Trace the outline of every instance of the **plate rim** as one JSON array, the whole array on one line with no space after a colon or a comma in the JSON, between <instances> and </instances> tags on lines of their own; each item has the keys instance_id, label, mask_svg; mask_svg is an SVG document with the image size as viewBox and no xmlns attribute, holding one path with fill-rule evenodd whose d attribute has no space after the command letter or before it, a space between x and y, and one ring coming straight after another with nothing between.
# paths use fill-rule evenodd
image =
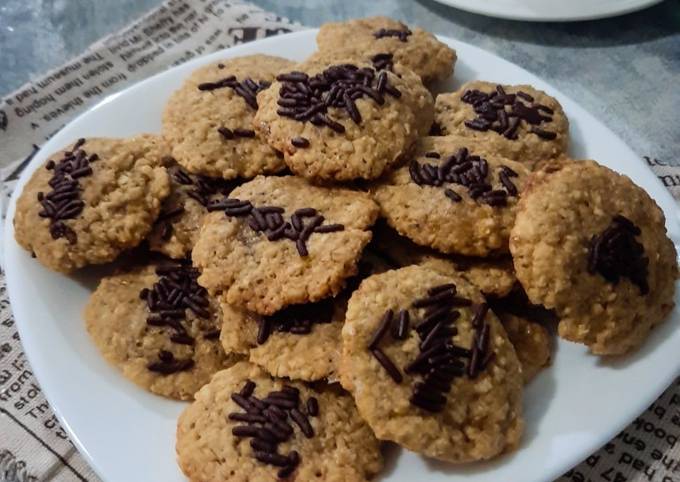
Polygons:
<instances>
[{"instance_id":1,"label":"plate rim","mask_svg":"<svg viewBox=\"0 0 680 482\"><path fill-rule=\"evenodd\" d=\"M640 414L666 390L680 373L680 361L673 372L669 371L666 375L657 379L652 389L645 391L646 395L639 398L638 408L607 429L600 431L596 442L587 443L587 449L576 450L579 455L577 460L568 459L544 471L546 482L558 477L596 451L624 428ZM237 45L198 57L150 76L104 98L70 121L66 125L72 124L104 105L114 101L122 94L140 88L144 84L165 75L171 70L180 69L189 70L218 58L222 55L236 51L232 56L237 56L240 49L277 42L283 37L306 37L315 35L318 29L314 28L292 32ZM585 115L593 120L612 137L618 140L642 163L641 158L615 133L605 124L574 100L537 75L495 53L465 42L446 36L436 35L439 39L450 45L459 45L474 51L480 51L512 66L532 78L550 87L552 95L566 99L581 111L579 116ZM3 232L4 236L3 249L5 256L9 253L8 247L15 245L13 224L16 202L21 190L39 163L41 155L37 153L22 173L18 180L9 202ZM53 404L52 395L43 389L44 395L53 411L75 445L88 463L102 480L108 480L99 464L82 442L62 411L62 406ZM4 266L10 308L16 314L14 301L19 297L16 278L20 275L12 269L7 270L7 259ZM680 228L677 206L671 195L651 170L650 175L662 190L662 196L672 201L675 216L666 216L667 226L671 223ZM22 342L25 354L40 386L44 386L42 381L45 376L42 365L33 363L34 355L30 354ZM29 321L19 321L25 317L15 315L15 322L21 339L32 339ZM54 141L52 137L41 148L41 152ZM679 294L676 284L676 296ZM24 311L21 306L18 311Z\"/></svg>"},{"instance_id":2,"label":"plate rim","mask_svg":"<svg viewBox=\"0 0 680 482\"><path fill-rule=\"evenodd\" d=\"M571 15L550 14L549 10L542 13L528 14L515 14L503 10L499 11L494 5L489 6L488 2L475 2L475 0L431 0L442 5L459 9L469 13L495 18L514 21L535 22L574 22L596 20L616 17L643 10L651 7L664 1L665 0L639 0L639 3L630 5L623 8L614 8L607 10L595 11L588 13L575 13ZM563 2L564 0L552 0ZM492 0L493 3L499 0Z\"/></svg>"}]
</instances>

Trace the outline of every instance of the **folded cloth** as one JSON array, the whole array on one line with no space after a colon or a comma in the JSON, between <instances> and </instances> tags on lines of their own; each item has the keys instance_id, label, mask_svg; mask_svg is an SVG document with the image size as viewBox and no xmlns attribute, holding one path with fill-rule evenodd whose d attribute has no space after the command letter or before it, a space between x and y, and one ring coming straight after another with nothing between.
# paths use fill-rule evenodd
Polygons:
<instances>
[{"instance_id":1,"label":"folded cloth","mask_svg":"<svg viewBox=\"0 0 680 482\"><path fill-rule=\"evenodd\" d=\"M262 10L250 4L231 0L169 0L125 29L94 44L84 53L66 64L27 84L3 99L0 105L0 176L2 180L0 204L8 199L21 172L46 139L79 113L108 95L150 75L198 56L243 42L300 29L300 25ZM49 407L24 355L7 298L4 275L0 270L0 482L48 481L99 481L98 477L77 451ZM560 482L680 482L680 447L677 442L680 431L680 379L676 381L663 396L625 430L598 452L560 478ZM644 160L663 180L679 177L680 169L649 157ZM680 199L680 188L673 192Z\"/></svg>"}]
</instances>

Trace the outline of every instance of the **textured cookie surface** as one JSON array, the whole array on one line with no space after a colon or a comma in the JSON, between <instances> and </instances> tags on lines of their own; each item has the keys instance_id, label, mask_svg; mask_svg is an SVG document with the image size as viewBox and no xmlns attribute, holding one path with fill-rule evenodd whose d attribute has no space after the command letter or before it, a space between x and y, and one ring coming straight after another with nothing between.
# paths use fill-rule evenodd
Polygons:
<instances>
[{"instance_id":1,"label":"textured cookie surface","mask_svg":"<svg viewBox=\"0 0 680 482\"><path fill-rule=\"evenodd\" d=\"M416 75L409 73L400 77L391 72L377 71L368 64L348 64L350 58L333 65L326 62L310 61L295 66L293 71L280 76L270 89L262 91L258 96L260 107L255 118L255 128L272 147L283 152L285 162L294 173L308 179L344 181L355 179L372 179L378 176L387 168L396 163L414 142L419 133L419 125L428 123L424 116L432 111L433 100Z\"/></svg>"},{"instance_id":2,"label":"textured cookie surface","mask_svg":"<svg viewBox=\"0 0 680 482\"><path fill-rule=\"evenodd\" d=\"M419 28L411 29L405 25L390 18L378 16L341 22L332 22L322 25L317 36L317 42L321 55L332 55L337 58L346 57L356 57L368 61L373 61L374 65L389 65L393 63L400 63L412 70L422 78L423 82L446 79L452 74L456 56L455 51L436 39L432 34Z\"/></svg>"},{"instance_id":3,"label":"textured cookie surface","mask_svg":"<svg viewBox=\"0 0 680 482\"><path fill-rule=\"evenodd\" d=\"M478 256L507 252L509 233L514 222L516 205L528 172L521 164L511 161L489 151L474 140L457 137L422 137L416 144L412 162L398 169L379 182L373 189L374 195L381 208L381 214L394 229L418 244L431 247L442 252Z\"/></svg>"},{"instance_id":4,"label":"textured cookie surface","mask_svg":"<svg viewBox=\"0 0 680 482\"><path fill-rule=\"evenodd\" d=\"M227 181L220 178L210 178L203 176L189 174L180 167L173 163L169 167L171 186L171 194L164 202L157 220L148 238L150 249L164 254L172 258L179 259L189 255L198 237L198 232L207 213L207 204L224 199L239 183L238 179Z\"/></svg>"},{"instance_id":5,"label":"textured cookie surface","mask_svg":"<svg viewBox=\"0 0 680 482\"><path fill-rule=\"evenodd\" d=\"M317 301L340 292L346 279L356 274L358 261L365 245L370 241L371 235L369 229L377 217L378 208L366 194L343 189L313 187L301 178L288 176L284 177L259 177L235 189L230 197L249 203L256 208L273 207L281 211L277 229L284 229L286 234L270 242L271 231L259 232L253 229L252 210L232 217L222 212L213 212L206 218L192 254L194 264L202 270L200 283L214 293L223 293L227 303L268 316L289 305ZM298 230L293 216L300 216ZM300 239L307 237L306 242L294 241L296 237ZM299 209L312 208L313 213ZM316 228L312 224L321 222Z\"/></svg>"},{"instance_id":6,"label":"textured cookie surface","mask_svg":"<svg viewBox=\"0 0 680 482\"><path fill-rule=\"evenodd\" d=\"M677 271L676 251L666 232L664 214L648 194L629 179L591 161L578 161L564 165L558 172L536 174L526 195L521 201L516 222L511 234L510 246L517 275L532 303L554 308L560 320L559 334L566 339L586 344L596 354L622 354L640 345L654 326L661 322L672 309Z\"/></svg>"},{"instance_id":7,"label":"textured cookie surface","mask_svg":"<svg viewBox=\"0 0 680 482\"><path fill-rule=\"evenodd\" d=\"M522 431L521 404L522 378L520 366L513 348L498 320L492 312L483 311L483 299L477 290L461 278L441 274L425 267L413 266L368 277L350 299L343 335L342 382L354 395L359 411L380 439L390 440L424 455L452 462L466 462L490 458L517 445ZM376 343L375 335L389 310L393 310L393 320L402 318L401 310L409 312L409 328L403 337L395 335L390 327ZM434 328L431 320L422 326L427 309L441 313L430 318L446 327ZM398 380L391 375L379 358L388 359L399 374ZM438 295L439 302L423 301ZM455 284L457 292L452 296L450 284ZM441 335L428 336L436 328Z\"/></svg>"},{"instance_id":8,"label":"textured cookie surface","mask_svg":"<svg viewBox=\"0 0 680 482\"><path fill-rule=\"evenodd\" d=\"M263 55L253 55L230 59L208 65L193 72L180 89L173 93L163 113L163 135L172 146L172 154L183 167L192 173L227 179L239 177L250 178L257 175L278 172L285 167L280 155L263 142L253 131L252 123L257 107L256 96L259 91L268 87L278 71L288 68L294 63L282 58Z\"/></svg>"},{"instance_id":9,"label":"textured cookie surface","mask_svg":"<svg viewBox=\"0 0 680 482\"><path fill-rule=\"evenodd\" d=\"M151 296L159 302L158 293L148 295L159 282L167 287L176 280L156 274L157 266L147 266L132 271L103 278L87 304L84 315L87 330L95 344L106 360L121 370L124 376L139 386L159 395L184 400L192 399L195 392L209 380L213 373L234 363L238 357L226 355L219 342L219 331L221 323L219 308L214 300L196 294L193 290L185 290L199 301L208 299L208 305L199 307L201 315L191 309L175 308L185 313L175 316L171 321L163 320L159 310L150 310L146 297ZM179 281L184 285L184 278Z\"/></svg>"},{"instance_id":10,"label":"textured cookie surface","mask_svg":"<svg viewBox=\"0 0 680 482\"><path fill-rule=\"evenodd\" d=\"M258 461L251 442L260 438L239 437L233 434L235 427L247 424L230 418L231 413L243 413L243 408L232 399L232 394L239 393L248 380L255 384L252 396L264 401L271 391L281 392L284 387L283 380L272 378L257 366L247 363L240 363L215 375L209 384L197 393L196 400L181 415L178 422L176 447L180 468L192 482L272 482L280 480L276 475L281 468ZM295 450L299 463L291 471L290 480L306 481L319 480L338 482L362 482L369 479L382 468L382 460L378 442L358 413L351 397L332 388L313 389L301 383L288 382L288 386L299 393L299 411L308 421L313 432L311 437L304 436L298 425L289 417L284 423L293 429L290 438L277 444L276 453L280 456L289 456ZM309 415L306 402L312 398L317 400L318 412L316 416Z\"/></svg>"},{"instance_id":11,"label":"textured cookie surface","mask_svg":"<svg viewBox=\"0 0 680 482\"><path fill-rule=\"evenodd\" d=\"M91 138L53 154L46 163L35 171L23 190L17 202L14 224L16 241L24 248L34 254L40 262L51 269L66 273L87 265L106 263L116 258L120 252L138 245L148 233L160 210L162 201L169 193L169 180L161 161L166 149L156 136L144 135L127 139Z\"/></svg>"},{"instance_id":12,"label":"textured cookie surface","mask_svg":"<svg viewBox=\"0 0 680 482\"><path fill-rule=\"evenodd\" d=\"M545 93L526 85L504 85L499 88L497 84L479 81L465 83L457 92L438 95L435 105L435 121L443 135L458 135L478 139L490 149L500 155L525 164L531 168L537 164L561 155L567 151L569 124L561 106L556 100Z\"/></svg>"},{"instance_id":13,"label":"textured cookie surface","mask_svg":"<svg viewBox=\"0 0 680 482\"><path fill-rule=\"evenodd\" d=\"M499 313L498 315L513 346L522 367L522 373L525 383L529 382L544 368L550 364L552 347L552 342L549 334L546 328L539 324L522 317L507 313Z\"/></svg>"}]
</instances>

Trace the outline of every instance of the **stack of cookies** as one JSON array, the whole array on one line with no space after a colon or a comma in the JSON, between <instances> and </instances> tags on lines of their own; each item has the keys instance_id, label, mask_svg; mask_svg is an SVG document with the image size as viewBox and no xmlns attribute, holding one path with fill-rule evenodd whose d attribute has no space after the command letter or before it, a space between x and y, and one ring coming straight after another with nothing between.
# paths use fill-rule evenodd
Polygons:
<instances>
[{"instance_id":1,"label":"stack of cookies","mask_svg":"<svg viewBox=\"0 0 680 482\"><path fill-rule=\"evenodd\" d=\"M376 17L321 26L317 53L300 64L263 54L229 59L197 69L169 99L164 113L162 134L123 139L81 139L57 153L34 173L18 201L14 222L17 241L47 267L65 274L91 264L110 263L134 249L136 262L118 263L118 272L102 279L85 309L86 328L102 355L134 383L160 396L192 401L178 421L176 446L180 468L193 481L298 480L363 481L382 469L381 441L392 442L429 457L455 463L486 460L517 447L522 436L522 387L551 361L552 325L561 337L587 345L596 355L620 355L635 349L671 310L677 269L675 249L666 232L663 214L651 198L628 179L594 162L568 158L569 122L557 100L531 87L474 81L434 99L428 88L452 74L456 53L429 33L386 18Z\"/></svg>"}]
</instances>

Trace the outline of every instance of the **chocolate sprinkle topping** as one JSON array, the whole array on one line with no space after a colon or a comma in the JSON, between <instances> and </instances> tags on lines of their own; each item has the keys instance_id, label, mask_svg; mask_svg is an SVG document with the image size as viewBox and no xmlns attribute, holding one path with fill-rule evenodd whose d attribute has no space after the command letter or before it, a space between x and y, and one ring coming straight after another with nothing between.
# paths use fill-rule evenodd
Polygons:
<instances>
[{"instance_id":1,"label":"chocolate sprinkle topping","mask_svg":"<svg viewBox=\"0 0 680 482\"><path fill-rule=\"evenodd\" d=\"M600 234L592 237L589 245L588 272L592 274L598 273L615 286L619 282L621 277L625 277L638 287L641 295L645 295L650 291L647 279L649 259L645 254L644 246L635 238L641 234L640 228L627 218L621 215L616 215L608 227Z\"/></svg>"},{"instance_id":2,"label":"chocolate sprinkle topping","mask_svg":"<svg viewBox=\"0 0 680 482\"><path fill-rule=\"evenodd\" d=\"M244 81L240 82L232 75L213 82L200 83L197 87L200 91L211 91L227 87L233 89L235 93L243 98L247 105L249 105L252 109L257 110L258 106L256 98L258 92L269 87L270 83L266 81L261 81L257 82L250 78L246 78Z\"/></svg>"},{"instance_id":3,"label":"chocolate sprinkle topping","mask_svg":"<svg viewBox=\"0 0 680 482\"><path fill-rule=\"evenodd\" d=\"M393 67L393 53L378 53L371 58L371 61L376 70L385 70L392 71ZM378 90L382 90L379 87Z\"/></svg>"},{"instance_id":4,"label":"chocolate sprinkle topping","mask_svg":"<svg viewBox=\"0 0 680 482\"><path fill-rule=\"evenodd\" d=\"M228 414L229 420L246 423L232 427L232 434L238 438L251 438L250 444L253 449L253 457L261 463L281 468L277 473L279 479L289 478L301 462L300 454L296 450L292 450L286 455L278 453L278 445L292 439L295 433L293 424L297 425L301 433L307 438L314 438L314 429L307 416L300 408L299 390L294 387L285 385L281 391L273 391L268 393L262 401L253 395L257 385L248 379L240 392L231 394L232 400L246 412L233 412ZM318 400L311 396L307 401L307 411L310 416L318 415Z\"/></svg>"},{"instance_id":5,"label":"chocolate sprinkle topping","mask_svg":"<svg viewBox=\"0 0 680 482\"><path fill-rule=\"evenodd\" d=\"M375 32L373 34L376 39L387 37L396 37L402 42L407 42L408 38L413 33L406 26L402 24L402 30L394 29L388 29L382 28Z\"/></svg>"},{"instance_id":6,"label":"chocolate sprinkle topping","mask_svg":"<svg viewBox=\"0 0 680 482\"><path fill-rule=\"evenodd\" d=\"M254 207L250 201L229 198L218 204L213 205L218 209L224 209L226 215L236 217L246 217L246 222L253 231L264 233L269 241L276 241L284 238L295 242L299 255L303 257L308 256L307 242L313 233L323 234L344 230L344 224L324 224L325 218L312 208L304 208L296 210L289 223L283 219L284 208L275 206ZM308 218L307 222L303 222L303 218Z\"/></svg>"},{"instance_id":7,"label":"chocolate sprinkle topping","mask_svg":"<svg viewBox=\"0 0 680 482\"><path fill-rule=\"evenodd\" d=\"M40 217L49 218L49 231L53 239L65 238L71 244L75 244L77 240L77 234L72 228L66 225L64 220L77 218L83 211L85 204L81 199L82 188L79 182L80 178L93 174L90 164L98 159L97 154L88 155L82 147L86 141L81 138L76 142L71 151L64 152L63 156L59 161L49 160L44 168L53 171L52 176L48 183L52 190L46 193L38 192L37 199L43 208L39 213Z\"/></svg>"},{"instance_id":8,"label":"chocolate sprinkle topping","mask_svg":"<svg viewBox=\"0 0 680 482\"><path fill-rule=\"evenodd\" d=\"M378 73L372 68L360 68L351 64L343 64L329 67L322 72L312 77L302 72L291 72L278 75L277 80L282 83L279 94L277 115L303 122L310 122L317 126L326 126L338 133L345 133L345 127L329 116L329 108L335 108L345 112L357 125L363 121L355 102L359 99L367 97L379 105L385 104L384 94L397 98L401 96L401 92L391 85L385 70Z\"/></svg>"},{"instance_id":9,"label":"chocolate sprinkle topping","mask_svg":"<svg viewBox=\"0 0 680 482\"><path fill-rule=\"evenodd\" d=\"M464 102L472 105L477 116L473 119L463 122L468 128L479 131L494 131L510 140L517 140L517 130L522 122L529 125L529 132L545 140L554 140L558 133L545 130L537 126L543 123L548 123L553 121L554 110L544 105L536 103L534 98L526 92L520 91L515 94L507 94L501 85L497 85L494 93L486 93L476 89L465 91L461 99Z\"/></svg>"},{"instance_id":10,"label":"chocolate sprinkle topping","mask_svg":"<svg viewBox=\"0 0 680 482\"><path fill-rule=\"evenodd\" d=\"M301 148L305 148L310 146L310 141L307 139L303 137L295 137L291 139L291 144L296 147Z\"/></svg>"},{"instance_id":11,"label":"chocolate sprinkle topping","mask_svg":"<svg viewBox=\"0 0 680 482\"><path fill-rule=\"evenodd\" d=\"M158 354L158 361L152 362L147 365L147 367L150 371L165 375L173 374L179 372L191 369L194 365L194 361L190 359L181 360L175 359L174 355L169 351L161 350Z\"/></svg>"},{"instance_id":12,"label":"chocolate sprinkle topping","mask_svg":"<svg viewBox=\"0 0 680 482\"><path fill-rule=\"evenodd\" d=\"M314 324L326 324L331 322L334 309L334 304L332 299L326 299L318 302L298 305L291 305L270 316L260 318L257 343L261 345L265 343L273 332L280 332L289 333L297 335L305 335L311 333Z\"/></svg>"},{"instance_id":13,"label":"chocolate sprinkle topping","mask_svg":"<svg viewBox=\"0 0 680 482\"><path fill-rule=\"evenodd\" d=\"M517 187L510 178L518 176L513 170L506 166L501 166L497 169L498 173L498 181L500 185L497 189L493 189L491 171L487 160L479 156L470 154L466 148L462 148L456 154L443 158L439 164L421 163L415 160L409 164L409 173L411 178L417 185L426 185L438 187L452 184L463 186L475 201L495 206L505 206L509 196L517 197L519 193ZM462 202L462 196L449 187L444 187L444 194L454 203ZM434 153L428 152L424 157L434 159Z\"/></svg>"}]
</instances>

